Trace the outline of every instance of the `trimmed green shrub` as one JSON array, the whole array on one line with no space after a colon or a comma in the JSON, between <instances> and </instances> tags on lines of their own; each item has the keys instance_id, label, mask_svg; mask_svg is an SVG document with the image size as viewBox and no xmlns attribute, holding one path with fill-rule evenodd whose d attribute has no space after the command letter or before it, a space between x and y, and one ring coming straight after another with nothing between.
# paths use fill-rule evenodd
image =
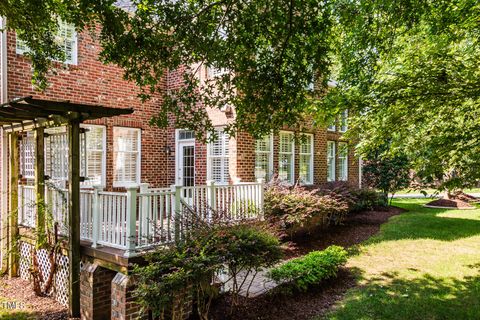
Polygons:
<instances>
[{"instance_id":1,"label":"trimmed green shrub","mask_svg":"<svg viewBox=\"0 0 480 320\"><path fill-rule=\"evenodd\" d=\"M291 237L311 232L321 227L326 227L331 224L338 224L342 222L348 212L348 203L340 199L327 195L322 196L318 195L317 190L310 191L298 186L291 188L279 185L273 185L268 188L265 193L265 202L264 208L266 217L271 222L280 226Z\"/></svg>"},{"instance_id":2,"label":"trimmed green shrub","mask_svg":"<svg viewBox=\"0 0 480 320\"><path fill-rule=\"evenodd\" d=\"M343 182L334 182L332 183L328 183L317 189L319 195L328 195L341 201L348 202L349 212L355 212L374 209L375 207L387 205L383 197L376 190L368 188L358 188Z\"/></svg>"},{"instance_id":3,"label":"trimmed green shrub","mask_svg":"<svg viewBox=\"0 0 480 320\"><path fill-rule=\"evenodd\" d=\"M335 277L339 268L345 264L347 260L347 253L342 247L336 246L331 246L322 251L313 251L302 257L293 259L269 271L269 277L278 283L284 283L303 291L307 290L309 286L314 285L325 279Z\"/></svg>"}]
</instances>

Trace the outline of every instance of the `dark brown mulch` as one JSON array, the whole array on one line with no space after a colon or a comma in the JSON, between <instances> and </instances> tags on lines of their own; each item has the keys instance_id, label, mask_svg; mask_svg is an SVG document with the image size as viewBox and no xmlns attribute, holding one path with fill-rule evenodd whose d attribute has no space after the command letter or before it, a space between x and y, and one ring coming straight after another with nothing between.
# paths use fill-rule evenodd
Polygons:
<instances>
[{"instance_id":1,"label":"dark brown mulch","mask_svg":"<svg viewBox=\"0 0 480 320\"><path fill-rule=\"evenodd\" d=\"M59 320L68 319L67 310L64 306L61 305L52 298L46 297L40 297L35 295L31 283L20 278L15 278L9 279L6 277L0 277L0 297L7 301L15 301L22 304L26 308L23 310L15 310L21 312L30 313L34 319L47 320Z\"/></svg>"},{"instance_id":2,"label":"dark brown mulch","mask_svg":"<svg viewBox=\"0 0 480 320\"><path fill-rule=\"evenodd\" d=\"M438 207L459 208L473 208L473 206L467 202L459 199L437 199L426 204L429 206Z\"/></svg>"},{"instance_id":3,"label":"dark brown mulch","mask_svg":"<svg viewBox=\"0 0 480 320\"><path fill-rule=\"evenodd\" d=\"M337 278L322 282L320 285L307 292L297 292L290 295L285 294L275 289L269 293L255 298L245 299L230 315L228 297L223 297L217 300L211 309L211 318L215 320L225 319L238 320L266 320L307 319L325 314L333 305L343 297L346 291L356 285L356 277L353 270L341 269L338 274ZM359 244L378 232L381 224L385 223L390 217L401 213L405 210L398 208L384 208L378 210L358 213L349 215L343 225L331 227L307 238L297 240L294 244L295 248L287 253L287 258L303 255L314 250L321 250L331 245L337 245L349 247Z\"/></svg>"},{"instance_id":4,"label":"dark brown mulch","mask_svg":"<svg viewBox=\"0 0 480 320\"><path fill-rule=\"evenodd\" d=\"M379 208L375 210L356 213L348 215L345 221L342 225L332 226L324 230L321 230L316 233L302 239L298 239L292 242L292 248L286 252L287 259L303 255L314 250L322 250L331 245L338 245L347 248L360 243L366 240L379 231L380 225L386 222L392 216L402 213L405 210L395 207Z\"/></svg>"}]
</instances>

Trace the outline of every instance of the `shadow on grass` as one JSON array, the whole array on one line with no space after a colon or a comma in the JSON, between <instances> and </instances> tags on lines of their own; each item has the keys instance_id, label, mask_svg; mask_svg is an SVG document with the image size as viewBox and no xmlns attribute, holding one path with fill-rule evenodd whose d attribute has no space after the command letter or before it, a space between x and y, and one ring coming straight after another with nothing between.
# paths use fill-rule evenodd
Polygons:
<instances>
[{"instance_id":1,"label":"shadow on grass","mask_svg":"<svg viewBox=\"0 0 480 320\"><path fill-rule=\"evenodd\" d=\"M480 319L480 276L466 277L461 280L454 278L436 278L428 274L416 279L400 279L395 273L383 274L384 279L373 279L363 286L352 291L341 306L334 312L325 318L330 319L423 319Z\"/></svg>"},{"instance_id":2,"label":"shadow on grass","mask_svg":"<svg viewBox=\"0 0 480 320\"><path fill-rule=\"evenodd\" d=\"M480 219L457 218L440 216L441 214L453 211L446 209L435 209L422 207L421 203L408 203L397 200L394 204L409 211L392 219L396 223L388 223L382 226L382 232L377 236L372 238L367 242L377 242L393 240L410 239L430 239L446 241L453 241L459 239L480 235ZM467 215L472 213L472 217L478 215L478 211L468 211Z\"/></svg>"}]
</instances>

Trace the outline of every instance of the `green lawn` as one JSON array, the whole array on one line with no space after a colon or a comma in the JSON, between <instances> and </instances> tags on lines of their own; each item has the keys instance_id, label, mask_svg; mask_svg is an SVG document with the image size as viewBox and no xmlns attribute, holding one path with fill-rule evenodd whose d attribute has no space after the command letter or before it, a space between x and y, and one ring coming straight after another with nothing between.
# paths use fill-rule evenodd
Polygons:
<instances>
[{"instance_id":1,"label":"green lawn","mask_svg":"<svg viewBox=\"0 0 480 320\"><path fill-rule=\"evenodd\" d=\"M406 319L410 320L417 319L480 319L480 209L468 211L432 209L420 207L428 200L412 199L399 199L393 203L410 211L394 217L387 223L383 225L379 234L362 245L359 254L350 258L347 266L359 274L359 286L349 291L346 296L325 319Z\"/></svg>"}]
</instances>

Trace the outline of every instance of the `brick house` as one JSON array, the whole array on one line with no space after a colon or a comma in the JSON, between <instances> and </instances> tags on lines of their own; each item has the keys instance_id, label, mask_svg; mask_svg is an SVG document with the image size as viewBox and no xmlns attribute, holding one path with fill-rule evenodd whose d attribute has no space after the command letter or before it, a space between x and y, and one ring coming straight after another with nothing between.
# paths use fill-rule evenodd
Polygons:
<instances>
[{"instance_id":1,"label":"brick house","mask_svg":"<svg viewBox=\"0 0 480 320\"><path fill-rule=\"evenodd\" d=\"M218 130L218 140L207 145L195 140L194 133L176 127L174 122L166 129L148 126L149 119L156 114L162 101L160 96L155 96L143 105L137 97L138 91L134 84L124 81L122 70L112 65L105 65L98 61L99 46L88 33L76 33L72 26L64 24L60 29L67 59L64 63L55 63L57 74L50 77L49 87L42 93L35 91L31 83L31 66L24 54L27 49L16 37L14 32L3 32L1 40L0 61L1 71L0 88L2 103L21 97L30 96L40 99L96 105L119 108L134 108L134 114L88 121L84 124L85 132L83 136L81 171L86 180L81 184L86 190L97 184L110 191L123 191L127 188L145 183L151 188L165 188L175 185L187 187L204 185L210 180L219 185L255 181L260 178L268 180L274 175L290 183L321 184L331 181L346 181L354 185L360 185L361 166L353 151L341 137L348 127L348 114L344 112L334 125L323 129L312 129L307 132L294 132L286 128L275 135L271 135L256 141L246 133L240 132L233 138L223 133L222 127L235 118L234 110L208 110L209 116ZM95 250L86 245L84 252L86 257L81 277L83 317L88 319L119 318L134 314L139 310L125 302L131 282L128 278L128 258L119 259L117 249ZM65 149L61 139L64 130L58 128L49 132L46 143L46 174L61 186L67 184L67 176L65 172ZM24 133L20 143L20 172L22 185L29 185L33 179L34 143L30 133ZM0 129L0 186L2 197L1 215L8 213L8 141L6 132ZM179 84L179 72L173 72L166 75L161 85L165 91ZM203 69L200 76L209 77L216 71ZM106 284L103 292L94 291L92 287ZM295 134L305 134L306 138L300 141L294 139ZM118 266L111 269L112 261ZM117 302L110 304L110 298Z\"/></svg>"}]
</instances>

